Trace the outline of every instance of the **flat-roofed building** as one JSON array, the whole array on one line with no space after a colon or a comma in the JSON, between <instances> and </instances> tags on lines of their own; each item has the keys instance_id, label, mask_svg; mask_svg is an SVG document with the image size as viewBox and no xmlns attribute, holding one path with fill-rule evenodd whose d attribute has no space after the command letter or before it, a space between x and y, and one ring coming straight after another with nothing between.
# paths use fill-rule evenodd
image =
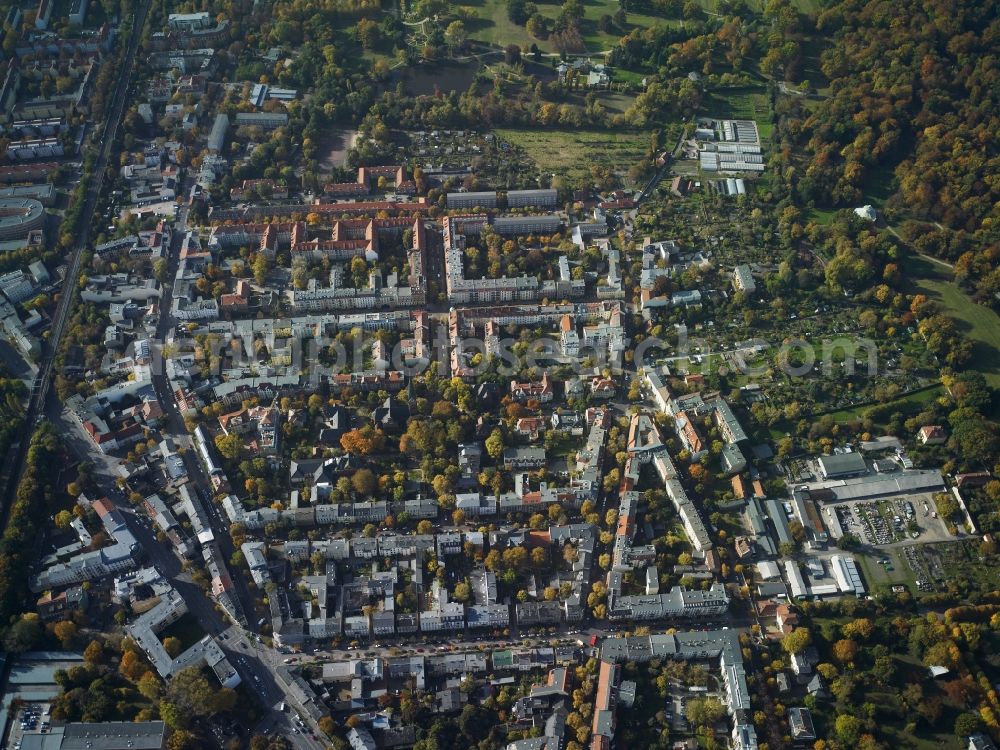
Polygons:
<instances>
[{"instance_id":1,"label":"flat-roofed building","mask_svg":"<svg viewBox=\"0 0 1000 750\"><path fill-rule=\"evenodd\" d=\"M446 204L448 209L496 208L497 204L497 193L494 191L480 191L478 192L455 192L446 194Z\"/></svg>"},{"instance_id":2,"label":"flat-roofed building","mask_svg":"<svg viewBox=\"0 0 1000 750\"><path fill-rule=\"evenodd\" d=\"M557 206L558 195L556 189L533 189L531 190L512 190L507 192L507 204L509 208L524 207L528 206L549 208Z\"/></svg>"},{"instance_id":3,"label":"flat-roofed building","mask_svg":"<svg viewBox=\"0 0 1000 750\"><path fill-rule=\"evenodd\" d=\"M868 468L863 456L859 453L846 453L827 456L821 456L818 460L818 464L821 475L824 479L832 479L858 476L868 473Z\"/></svg>"}]
</instances>

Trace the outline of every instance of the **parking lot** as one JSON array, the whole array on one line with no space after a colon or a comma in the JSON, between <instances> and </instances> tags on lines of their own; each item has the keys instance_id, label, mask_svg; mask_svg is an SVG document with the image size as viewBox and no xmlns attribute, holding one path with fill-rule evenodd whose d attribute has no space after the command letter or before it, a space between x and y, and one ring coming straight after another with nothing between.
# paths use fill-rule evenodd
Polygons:
<instances>
[{"instance_id":1,"label":"parking lot","mask_svg":"<svg viewBox=\"0 0 1000 750\"><path fill-rule=\"evenodd\" d=\"M923 493L914 495L855 501L833 505L832 509L844 532L854 534L866 545L885 547L953 540L943 520L937 517L931 494Z\"/></svg>"},{"instance_id":2,"label":"parking lot","mask_svg":"<svg viewBox=\"0 0 1000 750\"><path fill-rule=\"evenodd\" d=\"M48 703L33 703L25 703L15 714L12 719L5 747L14 750L20 750L24 733L47 733L50 727L49 716L50 707Z\"/></svg>"}]
</instances>

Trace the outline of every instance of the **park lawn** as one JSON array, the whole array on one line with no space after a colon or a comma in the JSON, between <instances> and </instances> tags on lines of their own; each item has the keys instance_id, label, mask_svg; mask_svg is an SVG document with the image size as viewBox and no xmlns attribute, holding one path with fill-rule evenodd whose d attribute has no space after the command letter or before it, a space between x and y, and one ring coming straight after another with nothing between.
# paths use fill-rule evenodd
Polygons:
<instances>
[{"instance_id":1,"label":"park lawn","mask_svg":"<svg viewBox=\"0 0 1000 750\"><path fill-rule=\"evenodd\" d=\"M906 259L907 272L913 280L914 291L923 293L940 305L942 311L955 319L960 331L972 343L973 355L968 367L982 372L991 388L1000 388L1000 315L990 308L976 303L952 281L952 275L945 267L921 257L912 255Z\"/></svg>"},{"instance_id":2,"label":"park lawn","mask_svg":"<svg viewBox=\"0 0 1000 750\"><path fill-rule=\"evenodd\" d=\"M508 17L506 9L506 0L467 0L461 4L473 8L478 14L479 18L466 20L465 24L470 38L501 47L512 44L525 48L535 44L544 52L552 52L551 46L547 40L536 39L529 34L525 27L513 23ZM559 6L539 5L539 12L544 16L554 18Z\"/></svg>"},{"instance_id":3,"label":"park lawn","mask_svg":"<svg viewBox=\"0 0 1000 750\"><path fill-rule=\"evenodd\" d=\"M608 112L622 114L627 111L636 98L632 95L609 91L600 91L595 94L598 101Z\"/></svg>"},{"instance_id":4,"label":"park lawn","mask_svg":"<svg viewBox=\"0 0 1000 750\"><path fill-rule=\"evenodd\" d=\"M892 167L882 166L872 170L866 175L864 195L866 202L880 208L893 192L895 176Z\"/></svg>"},{"instance_id":5,"label":"park lawn","mask_svg":"<svg viewBox=\"0 0 1000 750\"><path fill-rule=\"evenodd\" d=\"M752 119L761 122L770 122L769 107L765 86L742 86L715 90L709 95L703 108L709 115L720 118L741 119Z\"/></svg>"},{"instance_id":6,"label":"park lawn","mask_svg":"<svg viewBox=\"0 0 1000 750\"><path fill-rule=\"evenodd\" d=\"M529 158L537 164L540 171L560 175L574 182L591 178L590 165L594 164L608 167L624 176L630 166L643 160L649 143L649 135L637 133L578 131L554 129L498 129L494 131L497 136L524 150Z\"/></svg>"},{"instance_id":7,"label":"park lawn","mask_svg":"<svg viewBox=\"0 0 1000 750\"><path fill-rule=\"evenodd\" d=\"M905 413L915 413L945 392L942 385L933 385L902 397L892 402L892 406ZM849 409L845 409L829 412L836 422L844 422L862 418L863 412L872 407L880 404L866 404ZM812 415L816 417L821 415Z\"/></svg>"},{"instance_id":8,"label":"park lawn","mask_svg":"<svg viewBox=\"0 0 1000 750\"><path fill-rule=\"evenodd\" d=\"M826 209L812 208L807 211L806 218L808 223L810 221L820 225L826 225L831 224L839 211L835 209Z\"/></svg>"},{"instance_id":9,"label":"park lawn","mask_svg":"<svg viewBox=\"0 0 1000 750\"><path fill-rule=\"evenodd\" d=\"M550 39L535 39L527 31L525 27L514 24L507 16L506 0L467 0L461 4L475 9L479 17L465 22L470 38L502 47L512 43L526 48L535 43L543 52L554 52ZM608 51L616 45L622 36L626 35L634 28L648 28L656 24L679 25L680 21L636 12L628 12L624 29L613 28L609 34L598 30L598 21L604 15L613 16L620 6L618 0L583 0L584 16L580 25L581 33L588 52L601 53ZM538 3L538 13L552 21L558 16L561 6L557 3Z\"/></svg>"},{"instance_id":10,"label":"park lawn","mask_svg":"<svg viewBox=\"0 0 1000 750\"><path fill-rule=\"evenodd\" d=\"M613 80L616 82L621 82L630 83L636 85L641 85L642 81L647 77L644 73L615 68L613 74Z\"/></svg>"}]
</instances>

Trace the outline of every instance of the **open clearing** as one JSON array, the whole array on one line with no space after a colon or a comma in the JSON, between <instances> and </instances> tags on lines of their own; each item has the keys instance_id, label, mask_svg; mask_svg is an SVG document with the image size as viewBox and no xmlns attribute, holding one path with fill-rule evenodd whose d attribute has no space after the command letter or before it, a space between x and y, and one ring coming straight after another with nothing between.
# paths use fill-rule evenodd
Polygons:
<instances>
[{"instance_id":1,"label":"open clearing","mask_svg":"<svg viewBox=\"0 0 1000 750\"><path fill-rule=\"evenodd\" d=\"M524 26L516 25L507 17L506 0L472 0L464 4L476 9L479 17L465 22L471 38L499 46L505 46L512 43L526 48L535 43L542 52L553 52L552 39L536 39L529 34ZM618 0L583 0L584 16L580 24L580 30L588 52L594 53L607 51L616 45L621 37L626 35L635 28L647 28L657 24L666 25L679 25L681 21L634 12L628 12L623 28L612 27L609 34L598 29L598 20L605 15L612 16L620 7ZM561 6L557 4L538 4L538 11L541 15L552 20L558 16Z\"/></svg>"},{"instance_id":2,"label":"open clearing","mask_svg":"<svg viewBox=\"0 0 1000 750\"><path fill-rule=\"evenodd\" d=\"M626 15L626 22L620 27L612 26L608 32L599 30L598 23L602 16L614 16L621 6L618 0L583 0L584 16L580 23L580 30L588 53L604 52L616 46L621 38L636 28L644 29L657 25L680 27L685 19L653 15L629 10ZM549 53L554 51L551 39L536 39L529 34L525 27L515 24L507 17L506 0L469 0L462 5L475 9L479 17L465 21L470 38L502 47L512 43L527 49L534 43L543 52ZM561 7L558 3L538 3L538 13L553 21L559 14ZM803 13L816 13L822 4L819 0L793 0L793 4ZM697 0L704 12L710 15L717 15L716 0ZM756 12L762 12L763 0L750 0L749 7Z\"/></svg>"},{"instance_id":3,"label":"open clearing","mask_svg":"<svg viewBox=\"0 0 1000 750\"><path fill-rule=\"evenodd\" d=\"M606 166L624 176L630 167L644 159L649 141L649 135L641 133L614 133L560 130L497 129L496 135L516 146L523 148L529 158L537 164L541 172L561 175L572 180L589 177L591 164Z\"/></svg>"},{"instance_id":4,"label":"open clearing","mask_svg":"<svg viewBox=\"0 0 1000 750\"><path fill-rule=\"evenodd\" d=\"M907 268L913 279L914 291L922 292L939 304L945 313L956 319L958 327L963 335L972 343L973 353L969 368L981 371L992 388L1000 388L1000 315L990 308L976 303L952 281L952 274L944 267L917 256L909 256L907 260Z\"/></svg>"},{"instance_id":5,"label":"open clearing","mask_svg":"<svg viewBox=\"0 0 1000 750\"><path fill-rule=\"evenodd\" d=\"M915 414L945 392L943 386L937 385L931 385L903 396L891 402L891 406L894 410L907 414ZM873 406L877 405L881 407L883 404L868 403L849 409L843 409L827 412L836 422L841 423L863 418L864 412ZM887 413L891 413L891 409L886 409Z\"/></svg>"}]
</instances>

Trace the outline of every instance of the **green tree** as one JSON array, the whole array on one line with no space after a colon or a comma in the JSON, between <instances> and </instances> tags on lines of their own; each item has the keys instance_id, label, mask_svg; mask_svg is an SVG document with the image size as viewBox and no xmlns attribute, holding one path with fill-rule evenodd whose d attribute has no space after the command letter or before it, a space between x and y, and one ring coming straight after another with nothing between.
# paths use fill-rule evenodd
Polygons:
<instances>
[{"instance_id":1,"label":"green tree","mask_svg":"<svg viewBox=\"0 0 1000 750\"><path fill-rule=\"evenodd\" d=\"M807 628L799 627L794 629L783 637L781 641L782 648L789 654L795 654L799 653L813 643L811 633Z\"/></svg>"},{"instance_id":2,"label":"green tree","mask_svg":"<svg viewBox=\"0 0 1000 750\"><path fill-rule=\"evenodd\" d=\"M252 265L252 270L255 280L258 285L264 285L270 270L270 261L265 253L260 252L255 255Z\"/></svg>"},{"instance_id":3,"label":"green tree","mask_svg":"<svg viewBox=\"0 0 1000 750\"><path fill-rule=\"evenodd\" d=\"M367 497L372 495L376 488L377 484L375 476L371 469L363 468L355 472L351 479L351 483L354 490L357 494L363 497Z\"/></svg>"},{"instance_id":4,"label":"green tree","mask_svg":"<svg viewBox=\"0 0 1000 750\"><path fill-rule=\"evenodd\" d=\"M453 595L454 599L459 602L465 603L469 601L471 596L471 588L469 584L463 581L456 584Z\"/></svg>"},{"instance_id":5,"label":"green tree","mask_svg":"<svg viewBox=\"0 0 1000 750\"><path fill-rule=\"evenodd\" d=\"M162 684L153 671L147 671L140 679L137 686L140 694L152 702L158 701L162 695Z\"/></svg>"},{"instance_id":6,"label":"green tree","mask_svg":"<svg viewBox=\"0 0 1000 750\"><path fill-rule=\"evenodd\" d=\"M485 442L485 447L489 456L498 462L503 455L504 449L504 444L503 435L499 428L495 428Z\"/></svg>"},{"instance_id":7,"label":"green tree","mask_svg":"<svg viewBox=\"0 0 1000 750\"><path fill-rule=\"evenodd\" d=\"M844 747L851 747L856 744L860 736L863 725L859 718L850 714L840 714L835 721L835 732L837 739L841 742Z\"/></svg>"},{"instance_id":8,"label":"green tree","mask_svg":"<svg viewBox=\"0 0 1000 750\"><path fill-rule=\"evenodd\" d=\"M182 714L188 717L209 715L213 709L213 699L217 689L213 687L199 669L195 667L187 667L176 674L167 685L166 691L165 702L177 707ZM180 726L186 726L186 722Z\"/></svg>"},{"instance_id":9,"label":"green tree","mask_svg":"<svg viewBox=\"0 0 1000 750\"><path fill-rule=\"evenodd\" d=\"M231 460L236 460L241 456L243 449L243 443L241 438L234 433L226 435L218 435L215 439L215 445L221 455L225 458Z\"/></svg>"},{"instance_id":10,"label":"green tree","mask_svg":"<svg viewBox=\"0 0 1000 750\"><path fill-rule=\"evenodd\" d=\"M686 715L688 720L693 726L704 728L713 726L725 716L726 708L716 697L709 697L692 699L688 701Z\"/></svg>"},{"instance_id":11,"label":"green tree","mask_svg":"<svg viewBox=\"0 0 1000 750\"><path fill-rule=\"evenodd\" d=\"M445 40L449 47L456 49L461 49L465 45L467 38L467 33L466 28L463 22L458 19L449 24L444 33Z\"/></svg>"},{"instance_id":12,"label":"green tree","mask_svg":"<svg viewBox=\"0 0 1000 750\"><path fill-rule=\"evenodd\" d=\"M22 653L36 648L40 642L44 631L41 621L36 613L28 613L21 616L8 630L4 637L4 645L7 651L15 653Z\"/></svg>"}]
</instances>

